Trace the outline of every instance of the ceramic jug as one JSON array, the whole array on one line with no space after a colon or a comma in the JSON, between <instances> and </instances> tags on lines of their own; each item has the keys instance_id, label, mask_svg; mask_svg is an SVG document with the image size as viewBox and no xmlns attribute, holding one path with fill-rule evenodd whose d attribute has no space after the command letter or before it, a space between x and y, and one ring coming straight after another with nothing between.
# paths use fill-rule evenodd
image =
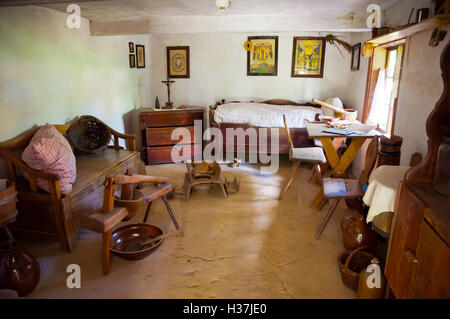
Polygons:
<instances>
[{"instance_id":1,"label":"ceramic jug","mask_svg":"<svg viewBox=\"0 0 450 319\"><path fill-rule=\"evenodd\" d=\"M371 266L377 265L378 270L374 267L363 269L360 273L359 279L358 283L357 294L358 299L380 299L384 298L386 282L384 275L379 262L377 258L373 258L371 261ZM378 276L378 278L375 277Z\"/></svg>"},{"instance_id":2,"label":"ceramic jug","mask_svg":"<svg viewBox=\"0 0 450 319\"><path fill-rule=\"evenodd\" d=\"M347 215L341 222L341 226L343 233L343 239L344 245L347 250L353 250L361 246L367 246L375 250L377 243L377 235L365 221L362 215L356 216L351 215Z\"/></svg>"},{"instance_id":3,"label":"ceramic jug","mask_svg":"<svg viewBox=\"0 0 450 319\"><path fill-rule=\"evenodd\" d=\"M0 289L9 289L14 290L22 297L28 295L38 284L40 276L40 268L39 264L35 258L21 249L18 241L14 240L8 240L0 245Z\"/></svg>"}]
</instances>

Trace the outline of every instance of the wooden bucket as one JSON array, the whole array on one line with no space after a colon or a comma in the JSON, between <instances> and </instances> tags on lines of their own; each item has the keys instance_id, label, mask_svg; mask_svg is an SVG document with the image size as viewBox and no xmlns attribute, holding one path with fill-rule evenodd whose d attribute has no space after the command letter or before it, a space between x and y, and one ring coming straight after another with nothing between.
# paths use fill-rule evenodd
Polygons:
<instances>
[{"instance_id":1,"label":"wooden bucket","mask_svg":"<svg viewBox=\"0 0 450 319\"><path fill-rule=\"evenodd\" d=\"M16 202L17 192L15 187L15 183L9 180L4 179L0 179L0 227L6 226L8 224L14 222L17 214L16 211Z\"/></svg>"},{"instance_id":2,"label":"wooden bucket","mask_svg":"<svg viewBox=\"0 0 450 319\"><path fill-rule=\"evenodd\" d=\"M399 166L400 164L401 153L400 152L394 153L388 153L380 151L378 153L379 156L378 157L377 167L383 165L390 165Z\"/></svg>"},{"instance_id":3,"label":"wooden bucket","mask_svg":"<svg viewBox=\"0 0 450 319\"><path fill-rule=\"evenodd\" d=\"M400 136L393 135L389 138L383 135L380 140L380 149L378 153L379 154L377 167L383 165L392 165L396 166L400 165L401 152L401 148L403 140Z\"/></svg>"},{"instance_id":4,"label":"wooden bucket","mask_svg":"<svg viewBox=\"0 0 450 319\"><path fill-rule=\"evenodd\" d=\"M381 152L390 153L400 153L403 140L403 138L399 136L393 135L392 134L391 138L384 136L381 137L380 150Z\"/></svg>"}]
</instances>

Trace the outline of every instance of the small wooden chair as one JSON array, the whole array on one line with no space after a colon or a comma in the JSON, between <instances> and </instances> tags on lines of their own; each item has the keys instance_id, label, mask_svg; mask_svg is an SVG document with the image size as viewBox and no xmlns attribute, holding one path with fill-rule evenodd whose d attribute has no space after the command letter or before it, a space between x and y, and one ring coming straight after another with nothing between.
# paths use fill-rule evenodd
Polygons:
<instances>
[{"instance_id":1,"label":"small wooden chair","mask_svg":"<svg viewBox=\"0 0 450 319\"><path fill-rule=\"evenodd\" d=\"M289 155L289 159L293 161L292 168L289 178L282 190L279 196L280 201L284 195L287 191L300 167L301 162L307 162L312 163L317 177L318 175L319 184L322 185L321 176L321 171L320 164L326 163L326 158L323 151L322 147L316 147L294 148L289 129L287 125L286 118L285 114L283 117L284 124L290 147Z\"/></svg>"},{"instance_id":2,"label":"small wooden chair","mask_svg":"<svg viewBox=\"0 0 450 319\"><path fill-rule=\"evenodd\" d=\"M364 194L362 188L368 181L370 175L376 163L378 150L378 138L373 138L367 149L364 168L360 176L359 180L355 179L329 178L324 178L323 181L324 200L334 199L325 217L316 232L315 239L318 240L335 210L341 199L347 200L356 199L361 200Z\"/></svg>"}]
</instances>

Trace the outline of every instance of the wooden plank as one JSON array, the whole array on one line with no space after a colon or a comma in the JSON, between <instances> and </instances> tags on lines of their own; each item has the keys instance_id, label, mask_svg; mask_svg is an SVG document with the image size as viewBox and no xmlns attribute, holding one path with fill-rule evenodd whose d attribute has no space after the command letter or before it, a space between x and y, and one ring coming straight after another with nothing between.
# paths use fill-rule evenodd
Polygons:
<instances>
[{"instance_id":1,"label":"wooden plank","mask_svg":"<svg viewBox=\"0 0 450 319\"><path fill-rule=\"evenodd\" d=\"M57 4L61 4L68 3L66 4L77 3L88 2L92 2L109 1L107 0L75 0L77 1L71 0L4 0L0 2L0 7L18 6L35 5L44 5Z\"/></svg>"},{"instance_id":2,"label":"wooden plank","mask_svg":"<svg viewBox=\"0 0 450 319\"><path fill-rule=\"evenodd\" d=\"M395 41L399 39L408 37L421 32L433 29L437 27L444 27L450 23L450 14L440 14L433 17L424 20L420 23L404 27L388 34L374 38L365 42L374 45L380 45Z\"/></svg>"}]
</instances>

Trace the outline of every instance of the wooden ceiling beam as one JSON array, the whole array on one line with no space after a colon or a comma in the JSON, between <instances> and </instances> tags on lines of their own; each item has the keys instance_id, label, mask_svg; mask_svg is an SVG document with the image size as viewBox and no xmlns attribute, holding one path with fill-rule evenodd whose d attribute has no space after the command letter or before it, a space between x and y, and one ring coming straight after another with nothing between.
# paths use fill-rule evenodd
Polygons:
<instances>
[{"instance_id":1,"label":"wooden ceiling beam","mask_svg":"<svg viewBox=\"0 0 450 319\"><path fill-rule=\"evenodd\" d=\"M109 1L107 0L0 0L0 7L24 6L29 5L40 5L61 4L68 3L66 4L77 3L75 4L86 2L88 2Z\"/></svg>"}]
</instances>

